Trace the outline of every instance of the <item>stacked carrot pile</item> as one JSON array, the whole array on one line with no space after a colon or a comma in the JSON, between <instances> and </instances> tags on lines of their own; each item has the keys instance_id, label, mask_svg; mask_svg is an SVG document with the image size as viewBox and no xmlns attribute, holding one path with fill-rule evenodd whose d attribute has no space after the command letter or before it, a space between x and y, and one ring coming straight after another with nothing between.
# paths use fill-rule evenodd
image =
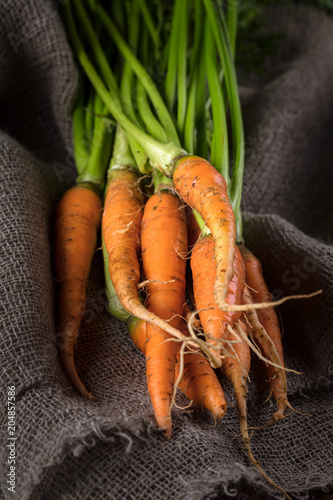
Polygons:
<instances>
[{"instance_id":1,"label":"stacked carrot pile","mask_svg":"<svg viewBox=\"0 0 333 500\"><path fill-rule=\"evenodd\" d=\"M56 270L61 283L60 306L61 357L64 369L76 390L85 397L94 399L79 379L74 362L74 348L85 306L85 288L101 222L106 285L110 313L126 323L132 340L146 356L147 384L158 427L170 438L172 426L171 411L176 389L180 388L189 399L211 411L216 419L222 418L227 407L223 391L214 369L220 368L233 385L237 400L242 438L251 461L273 485L251 453L247 426L246 387L251 361L251 349L264 361L263 367L277 406L271 422L282 418L289 403L279 323L258 260L244 245L242 236L241 199L244 162L244 138L234 61L237 15L236 3L231 3L226 13L215 0L176 0L172 2L133 0L125 2L116 1L106 10L101 2L74 0L64 6L63 13L69 39L82 72L80 88L73 116L75 149L78 174L77 183L63 198L58 206L56 226Z\"/></svg>"}]
</instances>

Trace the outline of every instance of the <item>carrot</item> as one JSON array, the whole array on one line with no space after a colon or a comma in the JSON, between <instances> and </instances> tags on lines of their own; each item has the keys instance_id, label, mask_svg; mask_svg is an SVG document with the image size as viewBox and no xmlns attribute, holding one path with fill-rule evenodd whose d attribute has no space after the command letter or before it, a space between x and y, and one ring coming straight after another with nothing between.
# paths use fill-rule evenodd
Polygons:
<instances>
[{"instance_id":1,"label":"carrot","mask_svg":"<svg viewBox=\"0 0 333 500\"><path fill-rule=\"evenodd\" d=\"M250 289L250 294L253 300L258 303L271 301L271 295L264 279L261 264L251 251L242 245L240 249L244 260L246 273L246 282ZM287 406L290 406L287 397L287 387L284 373L269 365L265 364L265 368L270 386L270 393L269 398L274 394L278 407L278 411L272 416L273 420L279 420L283 415ZM279 364L284 367L284 360L280 326L277 315L273 307L257 311L259 321L274 344L279 360ZM264 345L261 345L259 341L260 346L264 355L269 356L269 353L264 349Z\"/></svg>"},{"instance_id":2,"label":"carrot","mask_svg":"<svg viewBox=\"0 0 333 500\"><path fill-rule=\"evenodd\" d=\"M162 191L151 196L145 206L141 232L143 267L145 276L148 281L147 290L148 294L147 309L152 312L178 329L181 322L181 317L185 300L185 279L187 244L187 239L185 215L180 199L169 192ZM147 322L146 359L146 368L148 389L154 410L157 424L164 432L167 438L171 438L171 424L170 407L172 399L176 358L178 348L178 344L172 336L164 330Z\"/></svg>"},{"instance_id":3,"label":"carrot","mask_svg":"<svg viewBox=\"0 0 333 500\"><path fill-rule=\"evenodd\" d=\"M221 419L226 411L226 403L223 390L217 377L208 360L198 352L193 351L191 352L185 350L183 361L184 370L181 378L179 382L179 388L184 394L189 399L197 405L210 411L216 419ZM146 350L146 332L147 322L134 317L130 317L127 323L127 327L131 338L135 346L145 355ZM175 367L175 380L179 377L181 364L180 353L178 349L177 356L177 361ZM185 336L189 335L185 322L181 321L180 329Z\"/></svg>"},{"instance_id":4,"label":"carrot","mask_svg":"<svg viewBox=\"0 0 333 500\"><path fill-rule=\"evenodd\" d=\"M112 168L108 176L108 183L105 198L104 210L102 220L102 230L109 261L109 272L117 297L125 309L132 313L132 301L137 301L137 286L140 280L140 267L138 259L138 254L140 246L140 235L143 210L143 196L138 187L138 174L132 167Z\"/></svg>"},{"instance_id":5,"label":"carrot","mask_svg":"<svg viewBox=\"0 0 333 500\"><path fill-rule=\"evenodd\" d=\"M58 336L60 357L65 373L77 391L86 398L95 399L84 386L77 373L74 362L74 346L77 340L80 326L86 304L86 286L91 264L97 241L97 232L100 224L102 205L101 198L89 188L77 185L65 193L57 206L55 218L55 269L57 279L60 283L59 308L59 319L60 323Z\"/></svg>"},{"instance_id":6,"label":"carrot","mask_svg":"<svg viewBox=\"0 0 333 500\"><path fill-rule=\"evenodd\" d=\"M246 282L250 289L246 296L250 304L253 301L257 303L268 302L272 300L271 296L264 278L261 263L250 250L243 246L240 248L244 260L246 272ZM258 319L262 327L265 329L275 348L274 357L270 354L271 349L269 344L259 339L257 341L264 355L284 367L284 360L280 326L277 315L273 307L257 311ZM270 385L270 393L269 397L274 396L278 406L278 411L273 415L272 419L276 421L282 418L287 406L290 406L287 395L287 385L284 371L276 368L270 365L265 364L265 369ZM253 318L254 326L258 323ZM252 317L254 316L252 311Z\"/></svg>"},{"instance_id":7,"label":"carrot","mask_svg":"<svg viewBox=\"0 0 333 500\"><path fill-rule=\"evenodd\" d=\"M229 355L224 358L223 363L223 370L226 376L231 382L233 386L236 398L240 424L240 428L244 442L248 440L246 399L247 391L247 378L250 370L251 360L250 348L235 331L231 332L227 330L225 338L233 342L233 343L226 346ZM246 333L247 329L245 324L238 319L238 324Z\"/></svg>"},{"instance_id":8,"label":"carrot","mask_svg":"<svg viewBox=\"0 0 333 500\"><path fill-rule=\"evenodd\" d=\"M107 251L105 245L104 239L102 234L102 248L104 264L105 288L107 298L106 311L115 318L126 323L130 316L130 315L121 304L117 296L109 274L109 261Z\"/></svg>"},{"instance_id":9,"label":"carrot","mask_svg":"<svg viewBox=\"0 0 333 500\"><path fill-rule=\"evenodd\" d=\"M239 317L241 312L225 312L218 308L215 298L214 291L214 284L216 280L215 249L214 239L211 234L198 240L192 251L191 262L195 303L207 341L215 346L219 343L219 340L224 338L227 323L232 326ZM229 284L226 302L230 304L240 303L242 299L244 284L244 272L243 261L237 246L235 249L235 258L233 264L234 275Z\"/></svg>"},{"instance_id":10,"label":"carrot","mask_svg":"<svg viewBox=\"0 0 333 500\"><path fill-rule=\"evenodd\" d=\"M173 175L173 181L178 194L186 203L199 212L213 236L215 243L216 276L215 283L215 299L218 306L223 309L229 285L234 273L233 266L236 248L236 233L235 216L229 201L226 182L223 176L207 161L201 158L194 156L184 156L177 160Z\"/></svg>"}]
</instances>

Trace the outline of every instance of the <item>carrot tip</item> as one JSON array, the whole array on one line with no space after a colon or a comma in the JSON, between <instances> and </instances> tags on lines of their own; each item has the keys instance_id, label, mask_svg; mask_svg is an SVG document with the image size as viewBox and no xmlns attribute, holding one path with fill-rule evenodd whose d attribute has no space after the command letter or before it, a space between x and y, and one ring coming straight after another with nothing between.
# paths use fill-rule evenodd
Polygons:
<instances>
[{"instance_id":1,"label":"carrot tip","mask_svg":"<svg viewBox=\"0 0 333 500\"><path fill-rule=\"evenodd\" d=\"M171 438L172 430L172 420L170 416L166 416L163 420L163 422L161 422L161 419L155 417L158 429L160 429L163 433L166 438L169 439Z\"/></svg>"},{"instance_id":2,"label":"carrot tip","mask_svg":"<svg viewBox=\"0 0 333 500\"><path fill-rule=\"evenodd\" d=\"M164 435L167 439L171 439L171 428L169 429L163 429L163 433Z\"/></svg>"},{"instance_id":3,"label":"carrot tip","mask_svg":"<svg viewBox=\"0 0 333 500\"><path fill-rule=\"evenodd\" d=\"M89 401L97 402L98 400L93 394L89 393L88 393L86 397L87 397L87 399L91 400Z\"/></svg>"},{"instance_id":4,"label":"carrot tip","mask_svg":"<svg viewBox=\"0 0 333 500\"><path fill-rule=\"evenodd\" d=\"M218 409L213 412L212 413L214 417L218 420L222 420L222 419L226 413L226 411L222 408L220 408Z\"/></svg>"}]
</instances>

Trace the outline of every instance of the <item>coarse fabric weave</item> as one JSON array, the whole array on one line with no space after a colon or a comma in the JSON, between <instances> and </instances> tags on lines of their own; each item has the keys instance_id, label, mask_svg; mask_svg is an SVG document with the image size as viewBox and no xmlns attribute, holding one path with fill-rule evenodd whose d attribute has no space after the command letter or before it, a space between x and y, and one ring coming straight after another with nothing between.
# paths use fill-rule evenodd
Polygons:
<instances>
[{"instance_id":1,"label":"coarse fabric weave","mask_svg":"<svg viewBox=\"0 0 333 500\"><path fill-rule=\"evenodd\" d=\"M156 428L146 385L144 357L133 347L123 324L107 316L101 253L96 252L89 281L87 309L76 351L77 367L84 383L99 398L97 403L86 401L74 392L61 370L56 347L56 285L52 263L52 220L56 203L75 178L70 114L77 86L77 73L58 13L60 3L37 0L2 0L0 8L0 225L1 229L0 262L0 356L1 403L0 454L0 498L27 500L79 500L127 499L144 500L281 499L281 493L270 487L250 463L238 437L238 420L232 388L223 380L229 408L222 422L215 425L213 419L198 408L186 408L187 400L179 394L173 414L173 437L168 442ZM266 76L241 80L246 136L246 164L243 202L245 243L262 261L269 288L275 297L324 290L318 298L290 301L279 308L283 324L286 365L303 374L288 374L291 405L298 410L271 428L256 431L251 441L253 452L269 476L296 500L326 499L333 489L333 387L333 281L332 277L333 183L333 20L318 11L300 6L271 9L270 32L285 33L277 53L268 60ZM248 395L249 426L265 425L275 408L274 401L264 404L267 393L258 364L254 359ZM16 386L16 494L8 491L8 438L7 393L10 386Z\"/></svg>"}]
</instances>

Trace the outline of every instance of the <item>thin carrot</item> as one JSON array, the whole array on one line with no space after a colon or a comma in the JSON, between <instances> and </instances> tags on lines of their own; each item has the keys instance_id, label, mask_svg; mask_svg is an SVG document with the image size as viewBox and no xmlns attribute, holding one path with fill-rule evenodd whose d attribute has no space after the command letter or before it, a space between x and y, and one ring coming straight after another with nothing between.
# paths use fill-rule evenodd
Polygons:
<instances>
[{"instance_id":1,"label":"thin carrot","mask_svg":"<svg viewBox=\"0 0 333 500\"><path fill-rule=\"evenodd\" d=\"M131 339L134 345L145 355L146 349L146 332L147 322L141 319L134 316L130 316L127 322L127 329Z\"/></svg>"},{"instance_id":2,"label":"thin carrot","mask_svg":"<svg viewBox=\"0 0 333 500\"><path fill-rule=\"evenodd\" d=\"M73 385L80 394L89 399L95 399L84 386L77 373L74 362L74 346L77 340L80 326L86 304L86 286L91 264L97 241L97 232L100 224L102 205L101 198L92 190L79 184L65 192L57 207L55 218L55 269L57 279L60 283L59 308L59 319L60 323L58 337L59 351L64 371Z\"/></svg>"},{"instance_id":3,"label":"thin carrot","mask_svg":"<svg viewBox=\"0 0 333 500\"><path fill-rule=\"evenodd\" d=\"M179 388L187 398L197 405L210 411L216 419L221 419L224 415L226 411L226 403L224 393L219 381L207 358L203 357L199 352L185 350L183 361L184 370L179 384ZM135 346L145 355L146 350L146 330L147 322L134 317L130 317L127 323L127 327L131 338ZM177 354L177 361L175 367L175 381L179 377L181 363L180 352L178 349ZM189 336L185 322L183 320L180 325L180 329L185 336Z\"/></svg>"},{"instance_id":4,"label":"thin carrot","mask_svg":"<svg viewBox=\"0 0 333 500\"><path fill-rule=\"evenodd\" d=\"M254 302L259 303L272 301L272 299L263 275L262 267L260 262L248 248L241 246L240 248L245 265L246 273L246 282L249 288L249 292ZM277 421L282 417L287 406L290 406L287 395L287 386L284 372L270 365L265 364L265 369L270 385L270 396L274 394L278 407L278 411L273 415L272 419ZM257 311L258 318L260 323L267 333L274 345L279 359L279 364L284 367L284 360L280 326L277 315L273 307ZM267 343L258 341L264 355L269 357Z\"/></svg>"},{"instance_id":5,"label":"thin carrot","mask_svg":"<svg viewBox=\"0 0 333 500\"><path fill-rule=\"evenodd\" d=\"M233 267L236 245L236 233L235 216L230 203L227 192L227 185L223 176L207 161L201 158L194 156L184 156L177 161L173 174L173 181L176 189L179 195L186 203L199 212L213 236L215 243L216 276L215 283L215 299L217 304L221 309L224 304L229 285L234 273Z\"/></svg>"},{"instance_id":6,"label":"thin carrot","mask_svg":"<svg viewBox=\"0 0 333 500\"><path fill-rule=\"evenodd\" d=\"M233 386L236 398L241 430L244 441L248 440L247 421L246 396L247 396L247 380L251 363L251 355L249 346L243 341L236 331L226 331L226 338L233 343L226 346L229 355L224 358L223 363L223 370L226 376L231 382ZM242 327L245 333L247 330L246 325L238 319L238 325Z\"/></svg>"},{"instance_id":7,"label":"thin carrot","mask_svg":"<svg viewBox=\"0 0 333 500\"><path fill-rule=\"evenodd\" d=\"M105 198L104 210L102 220L102 230L109 261L109 272L117 297L125 309L134 315L132 302L138 301L137 292L137 286L140 280L140 267L138 259L138 254L140 246L140 236L143 211L143 196L138 187L139 176L135 169L126 166L113 167L108 176L108 183Z\"/></svg>"},{"instance_id":8,"label":"thin carrot","mask_svg":"<svg viewBox=\"0 0 333 500\"><path fill-rule=\"evenodd\" d=\"M192 251L191 262L195 303L207 341L216 346L219 340L223 339L226 331L226 324L233 326L234 322L239 318L240 312L225 312L218 308L215 298L214 291L214 284L216 280L215 249L214 239L211 234L198 240ZM240 303L243 295L244 285L244 272L243 261L237 246L233 264L234 275L229 284L227 295L225 301L230 304Z\"/></svg>"},{"instance_id":9,"label":"thin carrot","mask_svg":"<svg viewBox=\"0 0 333 500\"><path fill-rule=\"evenodd\" d=\"M185 296L185 280L187 241L185 214L180 199L169 192L163 191L151 196L145 206L141 232L143 267L145 276L148 281L147 290L148 294L147 309L152 312L178 329L181 322L181 318ZM178 344L172 336L165 331L147 322L146 361L146 368L148 389L154 410L157 424L164 432L166 437L170 438L172 425L170 413L170 407L172 399L176 359Z\"/></svg>"}]
</instances>

